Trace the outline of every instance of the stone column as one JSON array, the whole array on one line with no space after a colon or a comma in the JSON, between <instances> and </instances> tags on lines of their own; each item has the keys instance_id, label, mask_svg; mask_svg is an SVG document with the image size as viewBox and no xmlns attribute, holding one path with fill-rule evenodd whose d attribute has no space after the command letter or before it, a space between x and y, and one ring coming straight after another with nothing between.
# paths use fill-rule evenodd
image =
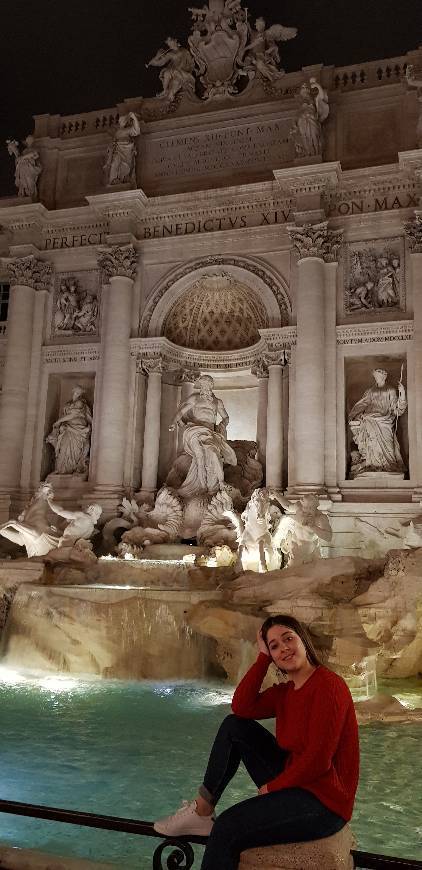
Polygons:
<instances>
[{"instance_id":1,"label":"stone column","mask_svg":"<svg viewBox=\"0 0 422 870\"><path fill-rule=\"evenodd\" d=\"M415 412L416 444L413 454L416 458L416 467L414 475L416 486L413 496L413 500L419 502L422 497L422 211L416 211L416 219L405 224L405 231L411 255L414 320L413 351L414 360Z\"/></svg>"},{"instance_id":2,"label":"stone column","mask_svg":"<svg viewBox=\"0 0 422 870\"><path fill-rule=\"evenodd\" d=\"M329 232L327 221L316 225L289 226L288 231L299 256L299 275L297 297L297 331L295 397L295 433L294 442L296 477L293 489L298 493L311 492L325 492L325 403L326 363L325 340L326 336L325 275L324 261L331 254L333 246L340 244L341 232Z\"/></svg>"},{"instance_id":3,"label":"stone column","mask_svg":"<svg viewBox=\"0 0 422 870\"><path fill-rule=\"evenodd\" d=\"M1 399L0 426L0 488L11 492L19 487L20 481L27 414L28 398L34 337L33 330L36 291L46 291L51 283L52 265L32 255L7 262L11 285L7 329L7 347ZM42 339L40 334L39 338L40 346Z\"/></svg>"},{"instance_id":4,"label":"stone column","mask_svg":"<svg viewBox=\"0 0 422 870\"><path fill-rule=\"evenodd\" d=\"M283 462L283 368L286 363L286 356L285 351L265 354L264 359L268 366L268 386L267 419L266 464L266 486L279 490L283 488L282 474Z\"/></svg>"},{"instance_id":5,"label":"stone column","mask_svg":"<svg viewBox=\"0 0 422 870\"><path fill-rule=\"evenodd\" d=\"M152 501L157 488L158 462L159 458L160 442L161 401L162 383L162 373L163 369L162 358L144 361L143 366L148 375L148 380L145 417L141 493L144 498Z\"/></svg>"},{"instance_id":6,"label":"stone column","mask_svg":"<svg viewBox=\"0 0 422 870\"><path fill-rule=\"evenodd\" d=\"M100 249L98 258L99 264L109 281L103 315L102 342L102 366L99 402L100 410L98 421L99 428L96 441L96 452L95 497L103 506L104 510L111 510L118 502L122 494L127 433L128 400L130 377L130 351L129 342L131 331L132 297L133 285L137 267L137 254L132 245Z\"/></svg>"},{"instance_id":7,"label":"stone column","mask_svg":"<svg viewBox=\"0 0 422 870\"><path fill-rule=\"evenodd\" d=\"M257 453L258 459L265 469L266 462L267 422L268 394L268 370L263 362L259 362L252 370L252 374L256 376L258 380L258 396L257 419L256 437L257 445Z\"/></svg>"},{"instance_id":8,"label":"stone column","mask_svg":"<svg viewBox=\"0 0 422 870\"><path fill-rule=\"evenodd\" d=\"M325 484L330 498L335 501L340 501L342 497L337 482L337 336L336 332L337 316L337 281L339 244L331 247L331 253L327 253L325 265L325 409Z\"/></svg>"}]
</instances>

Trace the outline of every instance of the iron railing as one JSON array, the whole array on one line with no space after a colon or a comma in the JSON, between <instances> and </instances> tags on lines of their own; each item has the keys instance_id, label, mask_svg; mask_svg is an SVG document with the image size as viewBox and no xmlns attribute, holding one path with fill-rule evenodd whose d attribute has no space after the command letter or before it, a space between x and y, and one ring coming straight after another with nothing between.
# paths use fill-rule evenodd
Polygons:
<instances>
[{"instance_id":1,"label":"iron railing","mask_svg":"<svg viewBox=\"0 0 422 870\"><path fill-rule=\"evenodd\" d=\"M152 870L188 870L192 869L194 862L194 852L191 843L205 845L208 838L195 836L165 839L154 831L153 823L145 821L76 811L11 801L0 800L0 812L87 827L116 831L157 838L163 840L154 852L152 860ZM355 867L361 870L422 870L422 861L380 855L354 850L352 854L355 862ZM164 853L168 849L172 850L166 859ZM162 864L164 858L166 865Z\"/></svg>"}]
</instances>

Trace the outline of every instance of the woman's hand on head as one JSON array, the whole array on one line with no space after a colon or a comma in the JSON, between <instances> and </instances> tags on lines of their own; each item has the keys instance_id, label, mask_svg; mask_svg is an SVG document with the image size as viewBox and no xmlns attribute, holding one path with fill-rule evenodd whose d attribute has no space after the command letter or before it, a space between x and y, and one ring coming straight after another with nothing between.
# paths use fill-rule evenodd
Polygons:
<instances>
[{"instance_id":1,"label":"woman's hand on head","mask_svg":"<svg viewBox=\"0 0 422 870\"><path fill-rule=\"evenodd\" d=\"M258 789L258 793L259 795L263 795L268 794L268 787L266 784L264 785Z\"/></svg>"},{"instance_id":2,"label":"woman's hand on head","mask_svg":"<svg viewBox=\"0 0 422 870\"><path fill-rule=\"evenodd\" d=\"M268 656L270 656L267 646L263 638L261 629L259 629L257 635L257 641L258 651L263 653L267 655Z\"/></svg>"}]
</instances>

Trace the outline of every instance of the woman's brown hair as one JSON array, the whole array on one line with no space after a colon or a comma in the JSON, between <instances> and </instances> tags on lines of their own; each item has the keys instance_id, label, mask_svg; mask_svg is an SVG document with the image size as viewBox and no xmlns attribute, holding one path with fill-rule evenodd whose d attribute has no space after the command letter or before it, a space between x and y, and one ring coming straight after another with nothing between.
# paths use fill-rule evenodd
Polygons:
<instances>
[{"instance_id":1,"label":"woman's brown hair","mask_svg":"<svg viewBox=\"0 0 422 870\"><path fill-rule=\"evenodd\" d=\"M271 627L278 625L288 627L297 634L304 644L308 660L312 665L317 666L321 665L322 663L315 648L308 629L300 622L292 616L283 614L279 614L267 618L264 622L261 629L263 639L268 647L267 638L268 632Z\"/></svg>"}]
</instances>

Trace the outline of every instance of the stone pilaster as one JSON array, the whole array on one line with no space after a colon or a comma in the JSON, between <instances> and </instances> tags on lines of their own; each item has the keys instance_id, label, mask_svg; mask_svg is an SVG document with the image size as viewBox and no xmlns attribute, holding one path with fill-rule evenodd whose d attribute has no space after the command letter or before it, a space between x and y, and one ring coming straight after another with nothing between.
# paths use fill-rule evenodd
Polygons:
<instances>
[{"instance_id":1,"label":"stone pilaster","mask_svg":"<svg viewBox=\"0 0 422 870\"><path fill-rule=\"evenodd\" d=\"M261 362L252 369L252 374L256 376L258 381L258 397L257 420L256 434L257 448L257 453L258 459L265 469L266 459L267 435L267 420L268 398L268 381L269 377L267 368L263 362Z\"/></svg>"},{"instance_id":2,"label":"stone pilaster","mask_svg":"<svg viewBox=\"0 0 422 870\"><path fill-rule=\"evenodd\" d=\"M158 467L160 444L161 403L163 363L161 358L143 361L143 369L148 375L143 452L141 487L142 498L152 501L157 489Z\"/></svg>"},{"instance_id":3,"label":"stone pilaster","mask_svg":"<svg viewBox=\"0 0 422 870\"><path fill-rule=\"evenodd\" d=\"M34 321L36 291L48 291L51 285L52 265L32 255L26 257L5 261L10 277L10 301L7 326L7 347L1 400L0 423L0 488L9 492L17 489L20 484L27 415L31 369L31 360L36 349L35 345L42 345L42 328L37 336L34 335Z\"/></svg>"},{"instance_id":4,"label":"stone pilaster","mask_svg":"<svg viewBox=\"0 0 422 870\"><path fill-rule=\"evenodd\" d=\"M283 488L282 472L283 467L283 369L287 361L285 350L273 353L264 354L264 360L268 368L267 426L266 453L266 486L279 490Z\"/></svg>"},{"instance_id":5,"label":"stone pilaster","mask_svg":"<svg viewBox=\"0 0 422 870\"><path fill-rule=\"evenodd\" d=\"M325 448L326 438L325 424L326 410L326 368L328 364L328 351L325 343L327 338L330 345L330 359L332 355L333 329L327 322L326 289L326 263L335 261L342 239L342 231L330 231L325 221L317 224L290 225L287 229L299 257L298 267L299 275L297 297L297 332L295 386L295 423L294 446L296 477L293 488L297 492L324 492L326 473ZM332 400L333 384L329 392Z\"/></svg>"},{"instance_id":6,"label":"stone pilaster","mask_svg":"<svg viewBox=\"0 0 422 870\"><path fill-rule=\"evenodd\" d=\"M133 285L137 268L137 253L131 244L121 247L102 248L99 253L98 261L105 277L109 282L103 293L104 304L102 338L102 372L99 396L99 407L96 420L99 427L95 461L95 497L107 512L117 505L122 493L127 432L128 400L130 377L130 346Z\"/></svg>"},{"instance_id":7,"label":"stone pilaster","mask_svg":"<svg viewBox=\"0 0 422 870\"><path fill-rule=\"evenodd\" d=\"M416 447L414 454L416 458L416 467L414 476L416 485L413 496L413 500L419 502L422 497L422 212L417 211L415 219L405 224L405 231L411 258L414 318L413 350L414 366L415 399Z\"/></svg>"}]
</instances>

